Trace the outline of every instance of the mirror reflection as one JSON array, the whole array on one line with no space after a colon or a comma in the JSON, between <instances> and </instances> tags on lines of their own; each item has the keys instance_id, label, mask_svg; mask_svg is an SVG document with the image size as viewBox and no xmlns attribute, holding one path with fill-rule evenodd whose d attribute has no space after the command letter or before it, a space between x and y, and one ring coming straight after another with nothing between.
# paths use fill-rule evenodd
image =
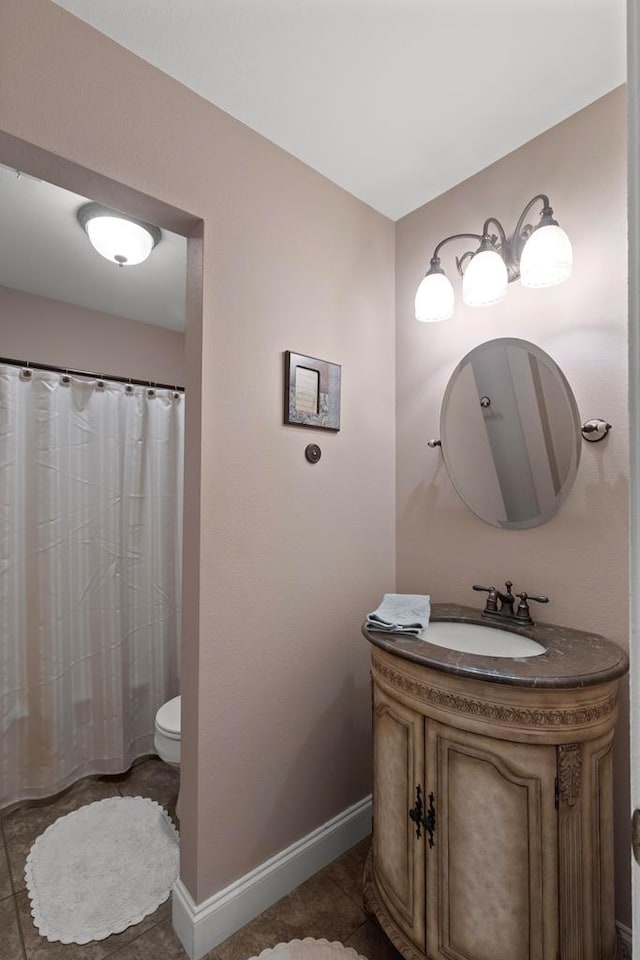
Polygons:
<instances>
[{"instance_id":1,"label":"mirror reflection","mask_svg":"<svg viewBox=\"0 0 640 960\"><path fill-rule=\"evenodd\" d=\"M441 413L441 438L444 461L454 487L465 504L484 521L498 527L516 529L539 525L550 518L567 495L575 479L581 451L579 413L570 385L553 359L538 347L524 340L505 338L486 342L467 354L453 372L446 390Z\"/></svg>"}]
</instances>

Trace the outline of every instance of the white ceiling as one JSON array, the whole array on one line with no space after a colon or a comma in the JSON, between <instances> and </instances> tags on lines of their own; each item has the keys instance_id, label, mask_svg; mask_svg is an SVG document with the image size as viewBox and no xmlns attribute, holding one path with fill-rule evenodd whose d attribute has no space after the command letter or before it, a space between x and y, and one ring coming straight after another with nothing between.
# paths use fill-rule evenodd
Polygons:
<instances>
[{"instance_id":1,"label":"white ceiling","mask_svg":"<svg viewBox=\"0 0 640 960\"><path fill-rule=\"evenodd\" d=\"M178 0L54 0L64 7L279 145L392 219L399 219L625 81L625 0Z\"/></svg>"},{"instance_id":2,"label":"white ceiling","mask_svg":"<svg viewBox=\"0 0 640 960\"><path fill-rule=\"evenodd\" d=\"M120 267L104 259L93 250L84 231L77 222L76 212L87 199L48 183L22 175L0 165L0 284L53 299L177 330L183 330L186 275L186 239L166 230L147 261L137 266Z\"/></svg>"}]
</instances>

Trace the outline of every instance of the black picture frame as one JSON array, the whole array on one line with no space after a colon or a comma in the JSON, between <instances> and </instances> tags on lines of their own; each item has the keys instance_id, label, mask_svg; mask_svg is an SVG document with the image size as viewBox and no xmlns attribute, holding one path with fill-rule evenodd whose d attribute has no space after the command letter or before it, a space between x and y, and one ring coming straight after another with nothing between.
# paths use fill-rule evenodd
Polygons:
<instances>
[{"instance_id":1,"label":"black picture frame","mask_svg":"<svg viewBox=\"0 0 640 960\"><path fill-rule=\"evenodd\" d=\"M284 423L293 425L324 429L336 432L340 431L341 365L286 350L284 354L285 384L284 391Z\"/></svg>"}]
</instances>

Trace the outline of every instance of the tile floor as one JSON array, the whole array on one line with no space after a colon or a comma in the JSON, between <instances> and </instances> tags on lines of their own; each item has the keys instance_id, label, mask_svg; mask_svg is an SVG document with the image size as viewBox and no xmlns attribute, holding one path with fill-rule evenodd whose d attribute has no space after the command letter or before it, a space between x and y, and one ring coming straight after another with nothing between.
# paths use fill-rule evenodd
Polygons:
<instances>
[{"instance_id":1,"label":"tile floor","mask_svg":"<svg viewBox=\"0 0 640 960\"><path fill-rule=\"evenodd\" d=\"M160 802L174 817L178 783L176 773L156 758L148 758L136 764L128 773L118 777L100 777L82 781L53 802L24 805L0 817L0 960L152 960L183 960L187 957L171 926L169 901L141 923L103 941L84 945L51 943L39 935L32 922L24 880L24 861L34 840L55 819L85 804L111 796L145 796ZM401 960L400 956L382 933L375 921L365 915L362 905L362 874L369 843L367 839L336 860L237 932L208 955L207 960L245 960L280 942L307 936L340 941L370 960Z\"/></svg>"}]
</instances>

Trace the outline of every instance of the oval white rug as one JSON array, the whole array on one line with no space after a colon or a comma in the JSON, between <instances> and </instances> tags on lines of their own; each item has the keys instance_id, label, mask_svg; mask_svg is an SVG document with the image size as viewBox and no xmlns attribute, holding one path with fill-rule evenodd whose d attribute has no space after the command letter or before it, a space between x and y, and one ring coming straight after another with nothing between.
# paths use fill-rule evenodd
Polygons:
<instances>
[{"instance_id":1,"label":"oval white rug","mask_svg":"<svg viewBox=\"0 0 640 960\"><path fill-rule=\"evenodd\" d=\"M302 940L296 939L264 950L256 957L249 958L251 960L367 960L350 947L346 947L338 941L330 942L325 939L306 938Z\"/></svg>"},{"instance_id":2,"label":"oval white rug","mask_svg":"<svg viewBox=\"0 0 640 960\"><path fill-rule=\"evenodd\" d=\"M83 944L105 938L141 921L167 899L178 875L179 861L179 836L167 813L154 801L140 797L130 798L114 797L92 803L58 819L39 836L32 847L26 861L25 876L34 922L41 935L52 941Z\"/></svg>"}]
</instances>

